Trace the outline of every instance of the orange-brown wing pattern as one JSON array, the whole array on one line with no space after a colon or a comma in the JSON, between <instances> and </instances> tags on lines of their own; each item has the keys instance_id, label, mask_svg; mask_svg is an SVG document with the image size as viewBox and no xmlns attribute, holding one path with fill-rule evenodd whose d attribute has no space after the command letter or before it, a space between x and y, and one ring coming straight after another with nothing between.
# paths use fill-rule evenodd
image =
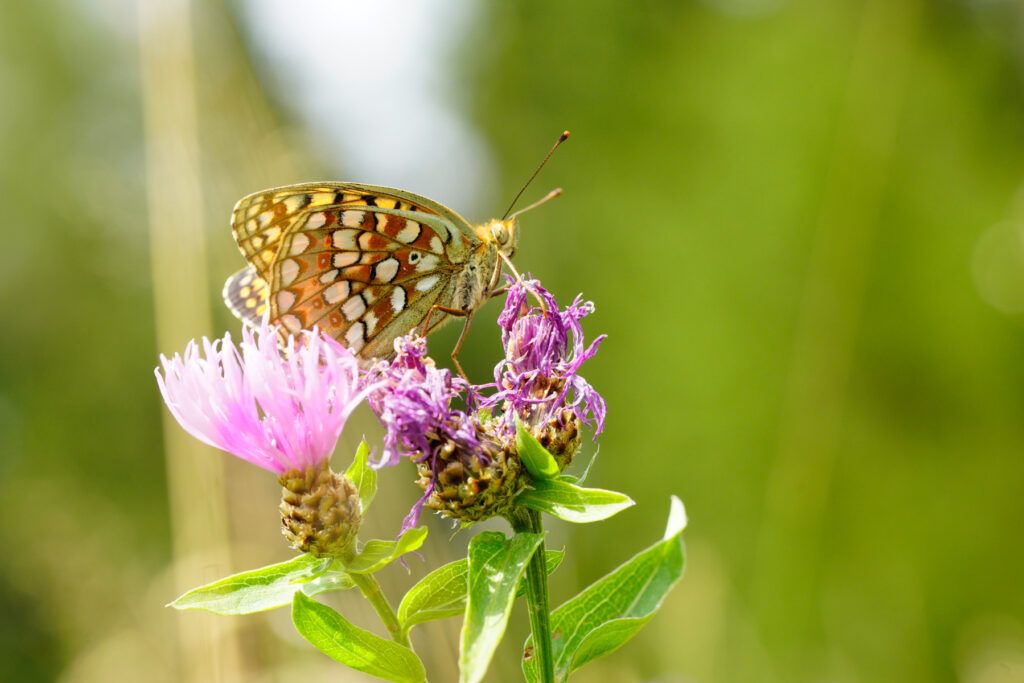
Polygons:
<instances>
[{"instance_id":1,"label":"orange-brown wing pattern","mask_svg":"<svg viewBox=\"0 0 1024 683\"><path fill-rule=\"evenodd\" d=\"M389 352L393 339L417 326L436 302L445 305L451 298L450 290L462 263L453 261L450 253L466 253L472 246L467 238L441 225L425 223L421 215L399 209L401 215L388 207L348 204L309 213L304 222L282 239L279 254L270 272L272 291L270 303L271 316L291 332L315 326L345 343L351 350L371 356ZM440 323L445 317L438 313L431 321ZM458 249L448 249L456 240Z\"/></svg>"},{"instance_id":2,"label":"orange-brown wing pattern","mask_svg":"<svg viewBox=\"0 0 1024 683\"><path fill-rule=\"evenodd\" d=\"M452 300L455 277L478 242L467 221L433 200L390 188L344 183L319 183L278 188L254 194L240 200L232 214L233 232L240 249L252 266L252 281L266 284L263 292L272 320L291 332L317 326L366 358L389 354L393 340L420 325L434 304L446 305ZM238 317L251 322L254 317L239 295L243 286L243 274L236 274L225 284L225 299ZM444 322L447 316L436 311L431 317L431 330Z\"/></svg>"}]
</instances>

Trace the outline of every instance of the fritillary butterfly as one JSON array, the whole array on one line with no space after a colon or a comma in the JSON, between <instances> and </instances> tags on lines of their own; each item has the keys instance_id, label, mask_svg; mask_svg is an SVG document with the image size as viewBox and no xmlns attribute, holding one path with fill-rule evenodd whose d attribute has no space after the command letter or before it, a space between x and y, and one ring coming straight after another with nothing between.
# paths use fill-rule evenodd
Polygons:
<instances>
[{"instance_id":1,"label":"fritillary butterfly","mask_svg":"<svg viewBox=\"0 0 1024 683\"><path fill-rule=\"evenodd\" d=\"M503 262L518 276L511 263L518 241L517 216L561 192L556 190L540 201L507 217L473 226L455 212L431 199L398 189L350 182L320 182L272 188L243 197L234 207L231 220L234 237L249 265L226 280L222 296L230 310L246 324L257 323L267 312L271 321L291 333L316 326L366 360L392 354L394 340L419 326L428 334L456 316L466 321L451 358L462 375L457 356L474 314L485 301L504 290L500 286Z\"/></svg>"}]
</instances>

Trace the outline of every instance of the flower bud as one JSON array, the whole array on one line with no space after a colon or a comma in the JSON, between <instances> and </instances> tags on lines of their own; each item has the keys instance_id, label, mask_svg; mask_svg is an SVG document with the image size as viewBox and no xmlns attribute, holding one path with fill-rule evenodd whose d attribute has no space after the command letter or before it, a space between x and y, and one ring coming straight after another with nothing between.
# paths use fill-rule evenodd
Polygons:
<instances>
[{"instance_id":1,"label":"flower bud","mask_svg":"<svg viewBox=\"0 0 1024 683\"><path fill-rule=\"evenodd\" d=\"M283 533L295 549L318 556L341 556L347 554L354 546L361 519L358 491L349 480L331 470L325 460L320 465L301 470L288 470L278 479L283 487L280 509L282 519Z\"/></svg>"},{"instance_id":2,"label":"flower bud","mask_svg":"<svg viewBox=\"0 0 1024 683\"><path fill-rule=\"evenodd\" d=\"M581 438L580 421L575 411L570 408L563 408L558 414L549 417L538 424L527 424L527 428L537 440L553 457L563 472L568 468L581 445Z\"/></svg>"},{"instance_id":3,"label":"flower bud","mask_svg":"<svg viewBox=\"0 0 1024 683\"><path fill-rule=\"evenodd\" d=\"M419 477L418 484L427 493L424 505L449 518L455 519L466 525L504 514L511 508L513 499L527 486L528 476L512 444L498 442L489 430L496 422L478 423L473 419L479 439L479 447L470 449L450 439L438 444L433 457L420 459L417 463Z\"/></svg>"}]
</instances>

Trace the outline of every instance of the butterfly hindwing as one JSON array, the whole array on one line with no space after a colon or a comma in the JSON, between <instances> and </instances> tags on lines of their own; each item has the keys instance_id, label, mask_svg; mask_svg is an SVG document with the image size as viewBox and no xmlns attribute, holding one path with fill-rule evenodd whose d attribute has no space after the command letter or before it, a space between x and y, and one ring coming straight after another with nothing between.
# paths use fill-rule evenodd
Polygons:
<instances>
[{"instance_id":1,"label":"butterfly hindwing","mask_svg":"<svg viewBox=\"0 0 1024 683\"><path fill-rule=\"evenodd\" d=\"M261 319L268 309L269 288L266 281L258 276L254 268L250 265L235 273L226 280L222 293L223 300L231 312L244 323L248 325L259 325Z\"/></svg>"}]
</instances>

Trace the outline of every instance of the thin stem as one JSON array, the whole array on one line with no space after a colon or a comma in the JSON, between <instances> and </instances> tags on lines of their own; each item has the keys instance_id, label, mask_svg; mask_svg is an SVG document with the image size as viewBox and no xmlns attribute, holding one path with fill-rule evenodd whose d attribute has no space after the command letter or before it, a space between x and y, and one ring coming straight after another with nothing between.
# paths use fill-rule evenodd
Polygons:
<instances>
[{"instance_id":1,"label":"thin stem","mask_svg":"<svg viewBox=\"0 0 1024 683\"><path fill-rule=\"evenodd\" d=\"M394 610L384 594L378 580L371 574L357 574L353 573L348 575L373 607L384 624L393 640L401 645L411 649L411 645L407 634L402 628Z\"/></svg>"},{"instance_id":2,"label":"thin stem","mask_svg":"<svg viewBox=\"0 0 1024 683\"><path fill-rule=\"evenodd\" d=\"M554 683L554 660L551 634L545 546L543 541L532 557L526 571L527 599L534 647L533 656L538 663L541 683ZM516 533L526 532L544 534L540 512L520 507L508 518Z\"/></svg>"}]
</instances>

